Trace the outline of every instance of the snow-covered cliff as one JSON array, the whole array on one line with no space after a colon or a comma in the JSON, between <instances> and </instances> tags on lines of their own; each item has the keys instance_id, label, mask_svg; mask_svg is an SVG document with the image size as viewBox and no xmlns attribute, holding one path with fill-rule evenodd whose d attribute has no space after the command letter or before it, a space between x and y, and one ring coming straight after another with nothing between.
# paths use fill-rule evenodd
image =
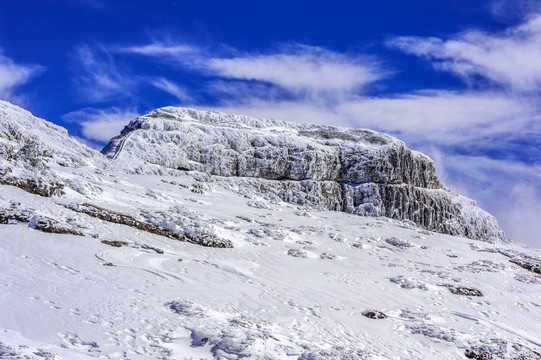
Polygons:
<instances>
[{"instance_id":1,"label":"snow-covered cliff","mask_svg":"<svg viewBox=\"0 0 541 360\"><path fill-rule=\"evenodd\" d=\"M367 216L384 216L396 219L406 219L433 231L488 241L505 240L505 236L492 216L479 208L474 201L452 193L441 185L436 175L433 161L421 153L408 149L402 141L385 134L365 129L350 129L264 119L184 108L166 107L137 118L104 148L103 153L125 165L132 172L148 172L145 163L178 170L195 170L218 176L252 178L239 181L253 190L284 201Z\"/></svg>"},{"instance_id":2,"label":"snow-covered cliff","mask_svg":"<svg viewBox=\"0 0 541 360\"><path fill-rule=\"evenodd\" d=\"M423 154L408 150L404 143L388 135L365 129L347 129L298 123L293 123L184 108L169 107L157 110L134 120L122 131L122 135L113 139L103 151L108 157L126 160L135 158L175 169L197 170L220 176L253 177L274 180L303 180L332 181L357 184L369 182L391 184L406 184L427 188L440 188L435 174L433 162Z\"/></svg>"}]
</instances>

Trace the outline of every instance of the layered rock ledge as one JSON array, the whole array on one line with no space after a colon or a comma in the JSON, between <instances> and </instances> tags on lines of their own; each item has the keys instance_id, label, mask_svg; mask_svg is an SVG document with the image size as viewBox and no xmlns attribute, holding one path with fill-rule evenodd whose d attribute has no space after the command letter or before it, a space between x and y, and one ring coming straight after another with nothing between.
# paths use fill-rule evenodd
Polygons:
<instances>
[{"instance_id":1,"label":"layered rock ledge","mask_svg":"<svg viewBox=\"0 0 541 360\"><path fill-rule=\"evenodd\" d=\"M218 176L243 178L243 184L255 191L275 196L283 201L314 206L366 216L384 216L395 219L410 220L429 230L487 241L506 240L494 217L481 209L471 200L451 192L441 185L436 175L433 161L425 155L407 148L403 142L391 136L367 129L351 129L286 122L184 108L166 107L132 120L119 136L112 139L102 152L108 157L123 163L134 172L141 171L143 162L179 170L194 170Z\"/></svg>"}]
</instances>

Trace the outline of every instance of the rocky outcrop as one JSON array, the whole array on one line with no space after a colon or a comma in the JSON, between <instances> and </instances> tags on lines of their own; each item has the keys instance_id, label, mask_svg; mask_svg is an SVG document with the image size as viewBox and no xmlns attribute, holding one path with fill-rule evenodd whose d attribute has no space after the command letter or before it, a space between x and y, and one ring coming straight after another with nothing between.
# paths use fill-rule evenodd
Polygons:
<instances>
[{"instance_id":1,"label":"rocky outcrop","mask_svg":"<svg viewBox=\"0 0 541 360\"><path fill-rule=\"evenodd\" d=\"M109 157L129 161L133 158L176 169L202 171L213 175L250 177L274 180L303 180L332 181L355 184L368 182L392 184L404 183L425 188L440 188L433 162L423 154L409 150L404 143L390 136L366 129L343 129L332 127L280 122L183 108L163 108L134 120L104 148L103 153Z\"/></svg>"},{"instance_id":2,"label":"rocky outcrop","mask_svg":"<svg viewBox=\"0 0 541 360\"><path fill-rule=\"evenodd\" d=\"M428 230L453 235L458 235L491 242L495 239L505 239L505 235L499 227L495 218L478 207L475 201L453 193L445 189L427 189L407 185L369 184L355 186L343 185L344 211L366 216L382 216L402 220L406 219L412 221Z\"/></svg>"},{"instance_id":3,"label":"rocky outcrop","mask_svg":"<svg viewBox=\"0 0 541 360\"><path fill-rule=\"evenodd\" d=\"M46 170L55 165L59 165L63 167L81 167L88 166L106 168L107 160L98 152L80 143L74 138L69 136L67 130L48 121L35 117L29 112L8 102L0 100L0 170L6 163L14 170L18 168L36 172Z\"/></svg>"},{"instance_id":4,"label":"rocky outcrop","mask_svg":"<svg viewBox=\"0 0 541 360\"><path fill-rule=\"evenodd\" d=\"M311 180L297 181L277 181L248 178L228 180L228 188L248 197L254 193L263 194L266 199L272 202L284 201L290 203L315 207L327 210L341 211L362 216L382 216L399 220L410 220L428 230L446 234L464 236L470 238L491 242L497 239L505 239L505 235L499 227L495 218L478 207L474 201L453 193L446 189L427 189L404 184L398 185L369 183L359 184L347 184L329 181L315 181Z\"/></svg>"},{"instance_id":5,"label":"rocky outcrop","mask_svg":"<svg viewBox=\"0 0 541 360\"><path fill-rule=\"evenodd\" d=\"M61 127L34 116L28 111L4 101L0 101L0 185L16 186L28 192L48 197L57 195L62 196L66 187L78 188L85 185L80 179L74 180L60 178L52 168L73 168L86 167L106 169L108 165L107 159L97 151L89 148L68 135L67 130Z\"/></svg>"},{"instance_id":6,"label":"rocky outcrop","mask_svg":"<svg viewBox=\"0 0 541 360\"><path fill-rule=\"evenodd\" d=\"M477 207L474 201L452 193L441 185L436 175L433 161L425 155L408 149L403 142L388 135L365 129L349 129L261 119L215 112L199 111L194 109L169 107L156 110L131 122L118 137L112 139L102 152L108 157L116 160L132 172L147 172L142 164L150 164L180 170L193 170L230 178L229 187L240 192L259 193L273 201L281 201L368 216L384 216L395 219L410 220L429 230L487 241L506 240L494 217ZM225 185L229 180L223 179Z\"/></svg>"}]
</instances>

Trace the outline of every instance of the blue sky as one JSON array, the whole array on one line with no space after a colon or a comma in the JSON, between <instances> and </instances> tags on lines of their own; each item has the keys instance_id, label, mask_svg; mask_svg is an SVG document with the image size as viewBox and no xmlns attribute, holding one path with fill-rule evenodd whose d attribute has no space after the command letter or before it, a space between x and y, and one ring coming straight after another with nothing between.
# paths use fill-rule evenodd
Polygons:
<instances>
[{"instance_id":1,"label":"blue sky","mask_svg":"<svg viewBox=\"0 0 541 360\"><path fill-rule=\"evenodd\" d=\"M97 149L118 133L131 118L162 106L191 106L258 116L333 125L371 128L390 133L405 141L411 148L427 153L436 161L439 175L447 186L478 201L480 205L495 215L510 238L541 248L541 100L541 2L532 0L454 1L417 0L313 1L197 1L1 0L0 5L0 99L8 100L68 129L71 134Z\"/></svg>"}]
</instances>

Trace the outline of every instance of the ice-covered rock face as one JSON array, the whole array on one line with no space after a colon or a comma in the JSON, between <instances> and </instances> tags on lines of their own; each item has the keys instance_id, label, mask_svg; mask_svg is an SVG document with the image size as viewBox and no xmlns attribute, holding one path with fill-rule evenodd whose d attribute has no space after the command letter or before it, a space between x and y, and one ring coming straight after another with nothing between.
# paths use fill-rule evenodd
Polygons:
<instances>
[{"instance_id":1,"label":"ice-covered rock face","mask_svg":"<svg viewBox=\"0 0 541 360\"><path fill-rule=\"evenodd\" d=\"M200 111L192 109L170 107L156 110L131 122L123 131L121 136L113 139L103 151L108 157L126 160L135 158L171 168L203 171L214 175L252 177L276 180L302 180L331 181L356 184L369 182L393 184L403 183L428 188L438 188L439 184L435 175L433 162L427 156L408 150L404 143L390 136L366 129L349 129L258 119L221 113Z\"/></svg>"},{"instance_id":2,"label":"ice-covered rock face","mask_svg":"<svg viewBox=\"0 0 541 360\"><path fill-rule=\"evenodd\" d=\"M351 129L286 122L184 108L166 107L137 118L104 148L103 153L123 164L131 172L147 172L143 162L178 170L196 170L219 176L244 178L230 180L250 191L259 192L283 201L366 216L384 216L396 219L408 219L429 230L487 241L506 240L494 217L479 208L473 201L452 193L441 185L436 175L433 161L425 155L408 149L403 142L388 135L365 129Z\"/></svg>"}]
</instances>

